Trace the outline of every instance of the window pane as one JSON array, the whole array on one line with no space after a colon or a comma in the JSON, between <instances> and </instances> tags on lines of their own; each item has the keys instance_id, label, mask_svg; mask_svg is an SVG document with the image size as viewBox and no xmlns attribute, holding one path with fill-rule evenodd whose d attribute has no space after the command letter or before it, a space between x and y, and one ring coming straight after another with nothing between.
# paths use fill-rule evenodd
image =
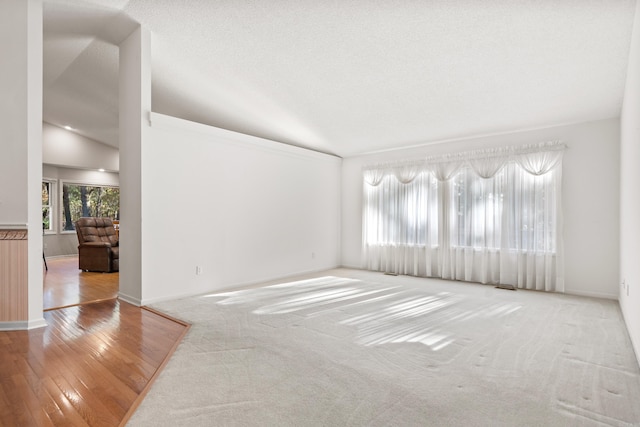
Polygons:
<instances>
[{"instance_id":1,"label":"window pane","mask_svg":"<svg viewBox=\"0 0 640 427\"><path fill-rule=\"evenodd\" d=\"M364 238L366 244L377 245L437 246L444 241L452 247L498 250L502 248L524 253L556 253L556 214L555 173L551 171L541 176L531 175L513 161L489 179L480 177L470 168L462 168L451 180L440 183L429 173L422 172L409 184L401 184L392 173L385 176L377 187L365 184L364 213Z\"/></svg>"},{"instance_id":2,"label":"window pane","mask_svg":"<svg viewBox=\"0 0 640 427\"><path fill-rule=\"evenodd\" d=\"M53 230L53 224L51 218L51 194L52 184L49 182L42 182L42 218L43 230Z\"/></svg>"},{"instance_id":3,"label":"window pane","mask_svg":"<svg viewBox=\"0 0 640 427\"><path fill-rule=\"evenodd\" d=\"M511 205L509 215L514 225L514 233L509 239L509 248L533 252L546 252L553 253L556 249L555 232L556 228L555 219L555 198L554 171L541 176L534 176L517 167L514 171L513 178L514 183L511 198L515 201Z\"/></svg>"},{"instance_id":4,"label":"window pane","mask_svg":"<svg viewBox=\"0 0 640 427\"><path fill-rule=\"evenodd\" d=\"M51 215L51 211L49 207L43 207L42 217L43 225L43 230L52 230Z\"/></svg>"},{"instance_id":5,"label":"window pane","mask_svg":"<svg viewBox=\"0 0 640 427\"><path fill-rule=\"evenodd\" d=\"M378 186L365 185L365 196L364 237L367 244L378 245L383 244L416 246L437 245L438 239L438 181L427 173L420 173L411 183L403 184L393 175L386 176Z\"/></svg>"},{"instance_id":6,"label":"window pane","mask_svg":"<svg viewBox=\"0 0 640 427\"><path fill-rule=\"evenodd\" d=\"M455 214L451 219L453 223L452 236L452 242L453 246L498 249L501 243L501 229L503 209L505 176L504 170L487 179L478 176L469 167L459 172L452 181L452 203Z\"/></svg>"},{"instance_id":7,"label":"window pane","mask_svg":"<svg viewBox=\"0 0 640 427\"><path fill-rule=\"evenodd\" d=\"M113 219L119 219L119 187L92 186L66 183L63 185L62 230L75 230L74 222L83 217L109 217Z\"/></svg>"},{"instance_id":8,"label":"window pane","mask_svg":"<svg viewBox=\"0 0 640 427\"><path fill-rule=\"evenodd\" d=\"M49 206L50 204L50 183L48 182L42 182L42 205L45 206Z\"/></svg>"}]
</instances>

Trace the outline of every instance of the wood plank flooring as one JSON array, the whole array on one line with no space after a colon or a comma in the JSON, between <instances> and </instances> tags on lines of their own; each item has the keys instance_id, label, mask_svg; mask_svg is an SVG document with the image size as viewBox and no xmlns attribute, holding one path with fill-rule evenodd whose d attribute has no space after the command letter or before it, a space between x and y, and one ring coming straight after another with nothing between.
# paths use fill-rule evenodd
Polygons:
<instances>
[{"instance_id":1,"label":"wood plank flooring","mask_svg":"<svg viewBox=\"0 0 640 427\"><path fill-rule=\"evenodd\" d=\"M45 311L44 317L49 326L29 331L0 332L0 426L123 426L144 397L150 386L188 330L187 324L144 308L139 308L114 298L102 299L98 302L84 301L79 305ZM49 272L55 271L50 264ZM83 295L93 292L88 290Z\"/></svg>"},{"instance_id":2,"label":"wood plank flooring","mask_svg":"<svg viewBox=\"0 0 640 427\"><path fill-rule=\"evenodd\" d=\"M72 257L53 258L47 259L48 270L44 270L44 294L43 303L45 310L115 298L117 297L119 284L119 273L82 272L78 267L78 256Z\"/></svg>"}]
</instances>

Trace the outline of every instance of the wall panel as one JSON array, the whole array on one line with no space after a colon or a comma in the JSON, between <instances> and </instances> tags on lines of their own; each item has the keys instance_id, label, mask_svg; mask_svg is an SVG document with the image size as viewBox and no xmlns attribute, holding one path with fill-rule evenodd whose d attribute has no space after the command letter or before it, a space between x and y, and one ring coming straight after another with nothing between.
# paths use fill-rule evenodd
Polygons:
<instances>
[{"instance_id":1,"label":"wall panel","mask_svg":"<svg viewBox=\"0 0 640 427\"><path fill-rule=\"evenodd\" d=\"M0 322L11 322L24 321L28 319L28 249L27 230L4 230L0 229L0 284Z\"/></svg>"}]
</instances>

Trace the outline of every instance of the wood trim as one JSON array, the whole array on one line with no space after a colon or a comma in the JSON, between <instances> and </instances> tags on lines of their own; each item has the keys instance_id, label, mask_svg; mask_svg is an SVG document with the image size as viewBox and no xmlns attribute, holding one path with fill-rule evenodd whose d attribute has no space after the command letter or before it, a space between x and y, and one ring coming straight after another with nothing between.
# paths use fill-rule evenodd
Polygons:
<instances>
[{"instance_id":1,"label":"wood trim","mask_svg":"<svg viewBox=\"0 0 640 427\"><path fill-rule=\"evenodd\" d=\"M84 305L102 302L118 299L114 297L110 297L108 298L102 298L89 301L84 301L76 303L72 303L60 306L45 308L44 308L43 312L45 312L53 310L57 310L71 307Z\"/></svg>"},{"instance_id":2,"label":"wood trim","mask_svg":"<svg viewBox=\"0 0 640 427\"><path fill-rule=\"evenodd\" d=\"M191 325L191 324L185 321L179 319L157 310L147 306L142 306L141 308L148 311L172 321L187 327L188 329Z\"/></svg>"},{"instance_id":3,"label":"wood trim","mask_svg":"<svg viewBox=\"0 0 640 427\"><path fill-rule=\"evenodd\" d=\"M191 324L175 318L166 314L148 307L140 307L141 310L144 310L184 326L183 330L176 340L174 344L168 352L166 356L135 400L123 418L118 427L124 427L140 405L151 388L156 379L164 368L185 336L188 332L191 326Z\"/></svg>"},{"instance_id":4,"label":"wood trim","mask_svg":"<svg viewBox=\"0 0 640 427\"><path fill-rule=\"evenodd\" d=\"M4 229L0 229L0 240L27 240L27 236L28 234L27 230L21 229L22 230Z\"/></svg>"}]
</instances>

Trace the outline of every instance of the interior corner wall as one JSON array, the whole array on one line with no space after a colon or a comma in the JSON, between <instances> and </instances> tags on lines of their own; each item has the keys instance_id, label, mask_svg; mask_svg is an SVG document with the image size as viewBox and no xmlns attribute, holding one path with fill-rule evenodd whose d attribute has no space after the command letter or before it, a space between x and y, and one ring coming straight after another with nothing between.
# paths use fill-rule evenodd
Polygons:
<instances>
[{"instance_id":1,"label":"interior corner wall","mask_svg":"<svg viewBox=\"0 0 640 427\"><path fill-rule=\"evenodd\" d=\"M147 142L148 120L151 109L151 33L146 27L138 26L119 46L119 144L120 160L119 164L120 180L120 210L119 297L128 302L137 305L141 304L144 284L142 276L142 251L143 191L142 172L144 168L143 147Z\"/></svg>"},{"instance_id":2,"label":"interior corner wall","mask_svg":"<svg viewBox=\"0 0 640 427\"><path fill-rule=\"evenodd\" d=\"M342 266L360 268L362 263L362 167L369 164L490 147L525 144L560 139L568 145L563 162L563 197L565 260L565 289L567 293L609 298L618 298L619 232L619 182L618 173L620 162L619 119L610 119L571 125L428 145L417 148L391 151L372 155L347 158L343 160L342 191Z\"/></svg>"},{"instance_id":3,"label":"interior corner wall","mask_svg":"<svg viewBox=\"0 0 640 427\"><path fill-rule=\"evenodd\" d=\"M636 355L640 364L640 180L640 169L638 165L640 161L640 7L637 5L630 51L624 99L621 117L621 152L620 185L621 200L620 211L620 285L619 301Z\"/></svg>"},{"instance_id":4,"label":"interior corner wall","mask_svg":"<svg viewBox=\"0 0 640 427\"><path fill-rule=\"evenodd\" d=\"M149 143L144 145L143 196L143 249L144 304L165 299L197 294L336 267L339 261L340 207L340 158L158 114L152 114Z\"/></svg>"},{"instance_id":5,"label":"interior corner wall","mask_svg":"<svg viewBox=\"0 0 640 427\"><path fill-rule=\"evenodd\" d=\"M28 1L28 61L27 65L28 95L29 102L26 112L27 117L28 141L28 217L29 242L28 246L29 256L28 260L29 272L28 280L29 296L29 315L28 328L42 327L46 325L43 315L43 294L42 290L43 272L41 260L43 243L42 236L42 144L43 74L43 0L38 0Z\"/></svg>"}]
</instances>

